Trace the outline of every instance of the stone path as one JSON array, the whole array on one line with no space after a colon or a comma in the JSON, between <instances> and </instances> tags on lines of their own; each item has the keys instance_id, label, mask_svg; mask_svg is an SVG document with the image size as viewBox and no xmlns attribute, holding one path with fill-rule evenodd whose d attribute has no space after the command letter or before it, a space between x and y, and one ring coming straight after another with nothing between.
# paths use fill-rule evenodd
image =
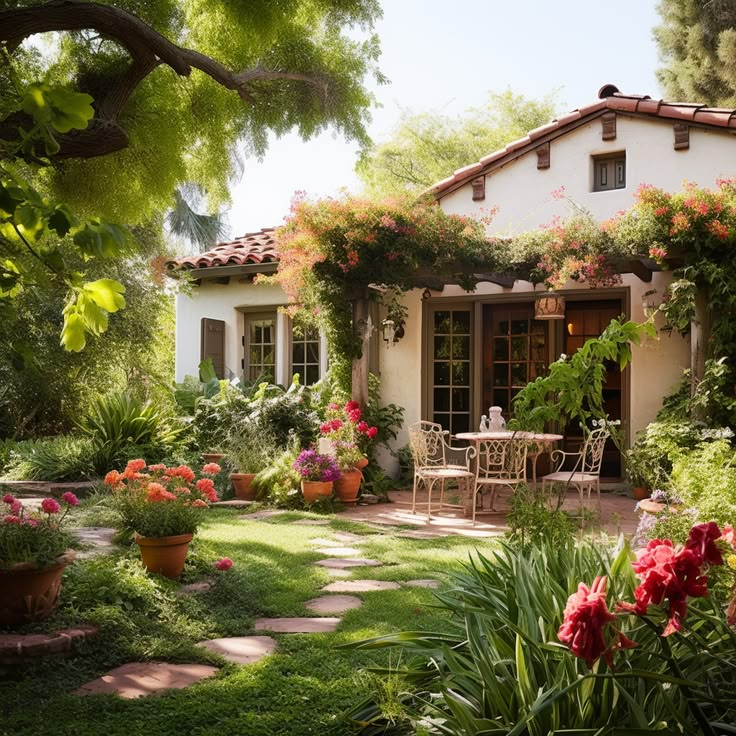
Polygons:
<instances>
[{"instance_id":1,"label":"stone path","mask_svg":"<svg viewBox=\"0 0 736 736\"><path fill-rule=\"evenodd\" d=\"M353 609L360 607L363 603L361 599L354 596L342 595L328 595L314 598L304 604L310 611L320 614L341 614Z\"/></svg>"},{"instance_id":2,"label":"stone path","mask_svg":"<svg viewBox=\"0 0 736 736\"><path fill-rule=\"evenodd\" d=\"M256 619L254 626L255 630L268 631L283 633L327 633L335 631L340 621L340 618L332 617L285 617L281 618L262 618Z\"/></svg>"},{"instance_id":3,"label":"stone path","mask_svg":"<svg viewBox=\"0 0 736 736\"><path fill-rule=\"evenodd\" d=\"M277 642L269 636L249 636L247 637L239 637L221 638L199 642L199 646L220 655L230 662L241 665L251 664L274 652L277 647Z\"/></svg>"},{"instance_id":4,"label":"stone path","mask_svg":"<svg viewBox=\"0 0 736 736\"><path fill-rule=\"evenodd\" d=\"M315 550L317 552L321 554L338 557L343 557L361 554L361 550L353 547L323 547Z\"/></svg>"},{"instance_id":5,"label":"stone path","mask_svg":"<svg viewBox=\"0 0 736 736\"><path fill-rule=\"evenodd\" d=\"M87 695L105 693L114 693L122 698L131 699L155 694L168 689L183 689L201 680L212 676L219 671L217 667L195 664L179 664L148 662L126 664L112 670L105 675L82 686L74 693L78 695Z\"/></svg>"},{"instance_id":6,"label":"stone path","mask_svg":"<svg viewBox=\"0 0 736 736\"><path fill-rule=\"evenodd\" d=\"M330 558L328 559L320 560L315 563L317 565L328 568L343 569L355 567L372 566L383 566L381 562L376 560L365 558Z\"/></svg>"},{"instance_id":7,"label":"stone path","mask_svg":"<svg viewBox=\"0 0 736 736\"><path fill-rule=\"evenodd\" d=\"M441 582L435 579L418 579L406 581L402 584L412 587L430 588L432 589L440 587Z\"/></svg>"},{"instance_id":8,"label":"stone path","mask_svg":"<svg viewBox=\"0 0 736 736\"><path fill-rule=\"evenodd\" d=\"M323 592L338 593L371 592L399 589L400 585L397 582L372 580L343 580L331 583L321 589Z\"/></svg>"},{"instance_id":9,"label":"stone path","mask_svg":"<svg viewBox=\"0 0 736 736\"><path fill-rule=\"evenodd\" d=\"M325 519L302 519L292 522L294 525L315 526L326 526L330 524L329 520Z\"/></svg>"},{"instance_id":10,"label":"stone path","mask_svg":"<svg viewBox=\"0 0 736 736\"><path fill-rule=\"evenodd\" d=\"M112 552L116 549L112 539L117 531L115 528L99 527L76 527L70 528L70 532L83 544L90 545L90 549L77 552L77 559L88 559L103 554L108 554Z\"/></svg>"}]
</instances>

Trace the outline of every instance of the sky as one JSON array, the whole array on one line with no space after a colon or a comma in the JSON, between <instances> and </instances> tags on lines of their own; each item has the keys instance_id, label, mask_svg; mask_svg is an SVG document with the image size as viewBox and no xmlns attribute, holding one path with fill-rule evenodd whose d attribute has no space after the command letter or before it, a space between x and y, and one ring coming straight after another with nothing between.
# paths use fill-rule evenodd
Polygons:
<instances>
[{"instance_id":1,"label":"sky","mask_svg":"<svg viewBox=\"0 0 736 736\"><path fill-rule=\"evenodd\" d=\"M657 0L464 0L382 0L383 16L376 29L382 44L381 70L392 83L383 86L369 85L382 107L373 110L369 133L378 144L389 137L403 110L461 115L467 108L483 106L489 92L509 89L534 100L556 90L561 114L595 100L599 89L608 82L616 85L622 92L662 96L655 74L659 61L651 29L660 21L656 11ZM295 134L272 140L264 160L247 159L242 180L232 190L232 205L228 215L232 237L282 224L294 191L304 190L310 198L336 195L344 188L358 193L361 183L353 171L358 155L358 145L329 132L305 142Z\"/></svg>"}]
</instances>

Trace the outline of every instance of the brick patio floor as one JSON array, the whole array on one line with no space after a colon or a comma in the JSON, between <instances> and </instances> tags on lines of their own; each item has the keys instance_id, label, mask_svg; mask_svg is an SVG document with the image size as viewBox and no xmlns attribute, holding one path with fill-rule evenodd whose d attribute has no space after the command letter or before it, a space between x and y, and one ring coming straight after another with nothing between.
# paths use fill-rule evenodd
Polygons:
<instances>
[{"instance_id":1,"label":"brick patio floor","mask_svg":"<svg viewBox=\"0 0 736 736\"><path fill-rule=\"evenodd\" d=\"M457 535L479 538L499 536L508 530L505 517L509 510L509 494L501 491L496 500L496 512L491 512L487 509L477 511L475 527L461 509L445 509L440 512L435 510L438 499L438 493L433 493L433 508L431 521L427 519L426 508L427 493L423 492L417 493L417 514L411 514L412 491L389 491L390 504L361 505L338 513L337 518L388 526L410 526L416 528L401 536L415 536L420 539L435 536ZM638 522L638 515L635 509L636 501L631 498L604 491L601 495L601 528L609 534L615 535L621 532L629 536L635 532ZM567 494L563 508L573 512L579 509L579 495L572 491ZM590 502L585 505L592 511L597 511L597 502L592 496ZM597 523L591 528L598 529Z\"/></svg>"}]
</instances>

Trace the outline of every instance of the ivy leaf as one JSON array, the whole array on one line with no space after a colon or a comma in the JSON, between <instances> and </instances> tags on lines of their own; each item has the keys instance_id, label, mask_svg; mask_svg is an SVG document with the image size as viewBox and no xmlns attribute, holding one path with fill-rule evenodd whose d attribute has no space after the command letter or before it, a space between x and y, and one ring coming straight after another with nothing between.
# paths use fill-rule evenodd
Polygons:
<instances>
[{"instance_id":1,"label":"ivy leaf","mask_svg":"<svg viewBox=\"0 0 736 736\"><path fill-rule=\"evenodd\" d=\"M108 312L113 313L125 307L125 300L122 294L126 292L124 285L112 279L100 279L93 282L88 282L83 285L84 294L98 306Z\"/></svg>"},{"instance_id":2,"label":"ivy leaf","mask_svg":"<svg viewBox=\"0 0 736 736\"><path fill-rule=\"evenodd\" d=\"M86 341L86 332L84 322L81 316L74 310L68 310L68 308L64 310L64 323L61 335L61 343L66 350L72 352L79 352L85 347Z\"/></svg>"}]
</instances>

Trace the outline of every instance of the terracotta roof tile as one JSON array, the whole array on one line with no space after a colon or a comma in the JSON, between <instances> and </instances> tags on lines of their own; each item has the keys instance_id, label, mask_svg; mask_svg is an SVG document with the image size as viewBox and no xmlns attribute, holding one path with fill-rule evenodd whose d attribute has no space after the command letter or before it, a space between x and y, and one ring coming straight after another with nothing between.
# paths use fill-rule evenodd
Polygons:
<instances>
[{"instance_id":1,"label":"terracotta roof tile","mask_svg":"<svg viewBox=\"0 0 736 736\"><path fill-rule=\"evenodd\" d=\"M520 155L521 151L542 138L550 140L567 132L567 126L595 117L607 110L660 120L689 123L717 129L736 129L736 109L710 108L698 103L670 102L651 98L646 95L629 95L620 93L614 85L605 85L599 92L600 99L562 116L548 124L535 129L522 138L507 144L504 148L482 157L478 163L461 168L452 175L430 187L428 191L438 198L447 190L456 188L464 184L480 172L486 174Z\"/></svg>"},{"instance_id":2,"label":"terracotta roof tile","mask_svg":"<svg viewBox=\"0 0 736 736\"><path fill-rule=\"evenodd\" d=\"M264 228L260 232L248 233L232 241L219 244L207 252L170 261L167 265L171 268L178 268L194 270L229 265L244 265L268 263L274 263L278 261L278 254L274 236L275 228Z\"/></svg>"}]
</instances>

